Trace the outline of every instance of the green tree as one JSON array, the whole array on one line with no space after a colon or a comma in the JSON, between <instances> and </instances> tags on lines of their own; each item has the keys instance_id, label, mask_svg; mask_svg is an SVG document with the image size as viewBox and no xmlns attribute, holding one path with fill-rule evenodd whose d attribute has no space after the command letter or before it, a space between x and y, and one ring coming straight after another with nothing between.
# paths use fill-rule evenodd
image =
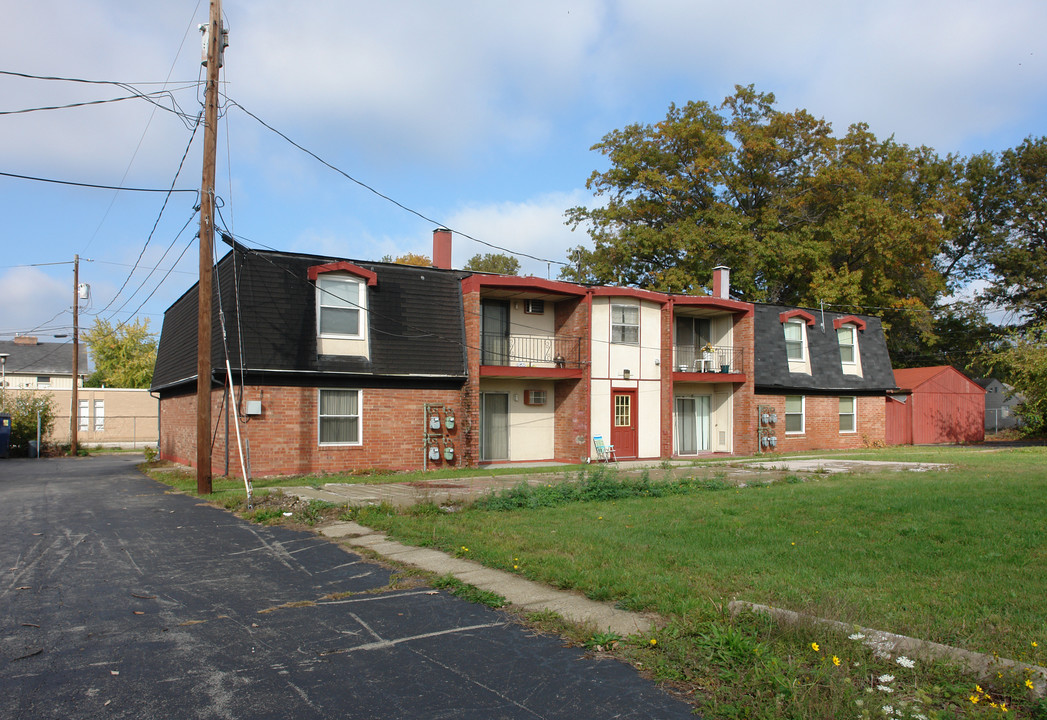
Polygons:
<instances>
[{"instance_id":1,"label":"green tree","mask_svg":"<svg viewBox=\"0 0 1047 720\"><path fill-rule=\"evenodd\" d=\"M25 390L6 391L3 395L3 403L2 412L11 414L10 453L16 455L28 455L28 442L37 438L37 413L39 413L41 439L45 437L53 430L56 408L53 396L49 393L43 394Z\"/></svg>"},{"instance_id":2,"label":"green tree","mask_svg":"<svg viewBox=\"0 0 1047 720\"><path fill-rule=\"evenodd\" d=\"M150 333L148 320L137 320L131 324L113 326L108 322L99 318L91 329L84 333L84 339L88 346L96 369L85 381L85 386L96 387L149 388L152 379L156 356L157 342L155 335Z\"/></svg>"},{"instance_id":3,"label":"green tree","mask_svg":"<svg viewBox=\"0 0 1047 720\"><path fill-rule=\"evenodd\" d=\"M465 265L464 269L473 271L495 273L514 276L519 274L520 264L516 258L502 253L475 254Z\"/></svg>"},{"instance_id":4,"label":"green tree","mask_svg":"<svg viewBox=\"0 0 1047 720\"><path fill-rule=\"evenodd\" d=\"M747 300L813 306L823 302L839 308L880 308L893 341L917 347L934 335L933 307L948 286L938 262L948 235L943 218L957 216L963 207L954 160L939 158L929 147L911 148L892 139L878 140L863 123L852 126L843 137L834 137L831 126L802 109L786 113L775 108L774 94L757 92L751 87L740 87L718 107L701 101L671 107L665 119L653 125L633 125L612 132L592 148L608 157L610 169L593 172L586 185L605 201L597 207L577 207L567 211L569 225L586 227L595 247L576 247L568 254L571 264L560 276L583 282L614 283L675 292L706 293L714 266L724 264L732 268L732 293Z\"/></svg>"},{"instance_id":5,"label":"green tree","mask_svg":"<svg viewBox=\"0 0 1047 720\"><path fill-rule=\"evenodd\" d=\"M383 255L382 262L419 266L427 267L432 265L430 258L426 255L414 253L407 253L398 256L394 259L391 255Z\"/></svg>"},{"instance_id":6,"label":"green tree","mask_svg":"<svg viewBox=\"0 0 1047 720\"><path fill-rule=\"evenodd\" d=\"M993 282L987 294L988 299L1021 315L1022 320L1031 325L1042 325L1047 319L1047 136L1035 139L1029 138L1016 148L1005 151L1001 156L999 166L1001 192L1005 193L1005 218L996 225L1001 236L991 255Z\"/></svg>"},{"instance_id":7,"label":"green tree","mask_svg":"<svg viewBox=\"0 0 1047 720\"><path fill-rule=\"evenodd\" d=\"M1003 347L987 356L987 362L997 375L1005 378L1014 388L1016 394L1024 398L1016 407L1015 412L1023 422L1023 429L1027 434L1040 435L1047 433L1047 323L1042 322L1021 328L1015 328L1001 337Z\"/></svg>"}]
</instances>

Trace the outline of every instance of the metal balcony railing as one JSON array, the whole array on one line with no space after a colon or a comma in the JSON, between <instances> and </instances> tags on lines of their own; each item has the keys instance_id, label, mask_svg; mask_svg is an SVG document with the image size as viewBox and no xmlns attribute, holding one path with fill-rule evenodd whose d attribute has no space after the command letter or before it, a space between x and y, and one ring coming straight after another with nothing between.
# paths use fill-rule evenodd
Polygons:
<instances>
[{"instance_id":1,"label":"metal balcony railing","mask_svg":"<svg viewBox=\"0 0 1047 720\"><path fill-rule=\"evenodd\" d=\"M674 370L681 372L730 373L743 373L743 348L737 348L733 346L713 346L709 348L697 348L690 346L676 346L674 350Z\"/></svg>"},{"instance_id":2,"label":"metal balcony railing","mask_svg":"<svg viewBox=\"0 0 1047 720\"><path fill-rule=\"evenodd\" d=\"M526 367L569 368L578 368L582 367L581 356L582 339L578 337L559 336L511 335L484 333L482 337L481 364L488 365Z\"/></svg>"}]
</instances>

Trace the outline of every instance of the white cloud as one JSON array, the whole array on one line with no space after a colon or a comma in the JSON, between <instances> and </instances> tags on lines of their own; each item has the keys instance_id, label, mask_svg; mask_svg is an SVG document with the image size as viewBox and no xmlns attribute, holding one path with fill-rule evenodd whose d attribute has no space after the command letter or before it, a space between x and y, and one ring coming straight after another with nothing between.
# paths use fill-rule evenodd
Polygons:
<instances>
[{"instance_id":1,"label":"white cloud","mask_svg":"<svg viewBox=\"0 0 1047 720\"><path fill-rule=\"evenodd\" d=\"M562 262L566 260L566 252L577 245L585 244L589 238L581 231L573 232L565 224L564 213L568 208L585 203L591 198L586 191L578 190L570 193L552 193L518 202L504 202L463 207L451 215L449 224L451 228L515 253L525 253L539 258ZM461 268L473 255L505 252L455 235L451 264ZM560 266L517 255L521 263L521 273L554 278L558 276Z\"/></svg>"},{"instance_id":2,"label":"white cloud","mask_svg":"<svg viewBox=\"0 0 1047 720\"><path fill-rule=\"evenodd\" d=\"M72 274L64 283L33 267L10 268L0 276L0 285L4 290L4 311L0 335L11 336L17 333L28 334L38 333L42 340L50 340L51 334L70 333L72 324Z\"/></svg>"}]
</instances>

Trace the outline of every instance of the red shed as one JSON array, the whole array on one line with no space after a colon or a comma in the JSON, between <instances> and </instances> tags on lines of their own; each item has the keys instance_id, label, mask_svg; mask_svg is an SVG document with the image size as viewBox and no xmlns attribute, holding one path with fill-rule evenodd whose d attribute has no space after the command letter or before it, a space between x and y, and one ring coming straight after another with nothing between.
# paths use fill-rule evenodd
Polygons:
<instances>
[{"instance_id":1,"label":"red shed","mask_svg":"<svg viewBox=\"0 0 1047 720\"><path fill-rule=\"evenodd\" d=\"M900 389L887 398L886 419L886 439L889 444L933 444L984 441L985 390L961 372L949 366L894 369L895 382Z\"/></svg>"}]
</instances>

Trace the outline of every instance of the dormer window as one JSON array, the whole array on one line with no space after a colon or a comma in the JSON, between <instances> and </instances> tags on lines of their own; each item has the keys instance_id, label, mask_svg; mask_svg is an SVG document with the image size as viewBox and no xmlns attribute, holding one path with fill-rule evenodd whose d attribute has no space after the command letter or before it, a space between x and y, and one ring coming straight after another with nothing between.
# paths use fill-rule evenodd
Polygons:
<instances>
[{"instance_id":1,"label":"dormer window","mask_svg":"<svg viewBox=\"0 0 1047 720\"><path fill-rule=\"evenodd\" d=\"M784 322L786 352L788 360L793 361L802 361L805 359L804 342L804 326L803 322L795 321Z\"/></svg>"},{"instance_id":2,"label":"dormer window","mask_svg":"<svg viewBox=\"0 0 1047 720\"><path fill-rule=\"evenodd\" d=\"M842 369L845 374L862 375L858 336L858 331L864 331L867 325L865 321L853 315L835 319L833 325L836 331Z\"/></svg>"},{"instance_id":3,"label":"dormer window","mask_svg":"<svg viewBox=\"0 0 1047 720\"><path fill-rule=\"evenodd\" d=\"M841 362L846 365L853 365L856 361L856 342L855 327L848 325L837 329L837 336L841 358Z\"/></svg>"},{"instance_id":4,"label":"dormer window","mask_svg":"<svg viewBox=\"0 0 1047 720\"><path fill-rule=\"evenodd\" d=\"M361 337L361 282L355 278L327 273L317 278L317 298L318 304L319 334L323 336L336 337L357 338Z\"/></svg>"},{"instance_id":5,"label":"dormer window","mask_svg":"<svg viewBox=\"0 0 1047 720\"><path fill-rule=\"evenodd\" d=\"M368 288L377 286L377 276L374 272L345 261L339 261L331 264L309 267L308 277L315 282L316 302L317 354L322 355L336 355L369 357L368 328Z\"/></svg>"}]
</instances>

